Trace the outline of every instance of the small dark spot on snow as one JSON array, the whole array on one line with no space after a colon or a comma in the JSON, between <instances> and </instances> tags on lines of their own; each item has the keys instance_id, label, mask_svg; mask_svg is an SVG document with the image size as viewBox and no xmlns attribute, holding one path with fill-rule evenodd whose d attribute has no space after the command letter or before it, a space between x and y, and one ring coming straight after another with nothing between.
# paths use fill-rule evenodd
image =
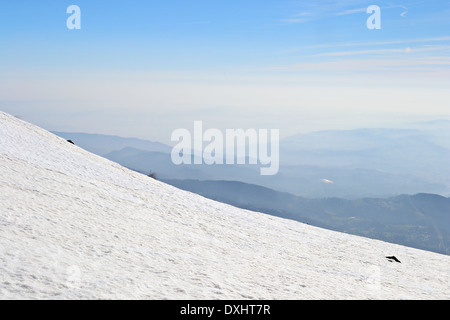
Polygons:
<instances>
[{"instance_id":1,"label":"small dark spot on snow","mask_svg":"<svg viewBox=\"0 0 450 320\"><path fill-rule=\"evenodd\" d=\"M401 263L400 260L399 260L394 256L386 256L387 259L391 262L395 261L396 262Z\"/></svg>"}]
</instances>

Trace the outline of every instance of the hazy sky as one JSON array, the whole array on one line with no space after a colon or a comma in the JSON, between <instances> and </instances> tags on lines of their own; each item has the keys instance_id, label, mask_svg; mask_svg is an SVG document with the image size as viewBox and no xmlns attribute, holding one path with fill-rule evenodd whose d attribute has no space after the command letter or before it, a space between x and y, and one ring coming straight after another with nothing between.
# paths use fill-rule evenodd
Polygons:
<instances>
[{"instance_id":1,"label":"hazy sky","mask_svg":"<svg viewBox=\"0 0 450 320\"><path fill-rule=\"evenodd\" d=\"M134 136L169 143L172 130L179 128L193 128L193 120L202 120L206 128L278 128L282 137L296 133L316 130L370 126L393 126L405 121L424 119L450 118L450 1L341 1L227 0L153 1L131 0L126 1L74 0L69 1L1 0L0 5L0 109L50 130L90 132ZM73 3L81 8L81 30L69 30L66 25L69 15L65 10ZM381 30L369 30L365 23L371 15L365 11L370 4L381 7Z\"/></svg>"}]
</instances>

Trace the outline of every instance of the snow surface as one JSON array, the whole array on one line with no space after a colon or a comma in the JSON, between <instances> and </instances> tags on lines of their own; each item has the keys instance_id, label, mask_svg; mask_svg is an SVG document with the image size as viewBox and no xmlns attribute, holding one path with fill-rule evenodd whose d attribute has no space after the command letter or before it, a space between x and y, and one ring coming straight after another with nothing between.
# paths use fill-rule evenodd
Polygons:
<instances>
[{"instance_id":1,"label":"snow surface","mask_svg":"<svg viewBox=\"0 0 450 320\"><path fill-rule=\"evenodd\" d=\"M117 164L83 150L40 128L0 112L0 298L5 299L450 299L450 257L434 253L327 230L288 220L232 207L170 186L129 170ZM394 255L402 262L391 262L384 257Z\"/></svg>"}]
</instances>

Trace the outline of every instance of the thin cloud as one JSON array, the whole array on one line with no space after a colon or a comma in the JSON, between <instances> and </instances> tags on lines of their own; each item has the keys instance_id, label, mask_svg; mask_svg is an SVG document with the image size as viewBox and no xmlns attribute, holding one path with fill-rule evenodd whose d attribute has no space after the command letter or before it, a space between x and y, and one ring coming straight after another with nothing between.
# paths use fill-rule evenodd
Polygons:
<instances>
[{"instance_id":1,"label":"thin cloud","mask_svg":"<svg viewBox=\"0 0 450 320\"><path fill-rule=\"evenodd\" d=\"M413 49L409 48L403 49L384 49L364 50L354 51L334 52L324 53L312 55L311 57L321 57L340 56L349 56L353 55L372 54L376 54L397 53L405 53L403 52L409 53L413 51Z\"/></svg>"},{"instance_id":2,"label":"thin cloud","mask_svg":"<svg viewBox=\"0 0 450 320\"><path fill-rule=\"evenodd\" d=\"M388 49L376 49L360 50L348 51L330 52L315 54L307 57L340 57L349 56L362 55L379 54L383 55L393 53L404 53L423 52L430 51L445 50L449 50L450 46L423 46L425 47L411 49L411 47L402 48Z\"/></svg>"},{"instance_id":3,"label":"thin cloud","mask_svg":"<svg viewBox=\"0 0 450 320\"><path fill-rule=\"evenodd\" d=\"M366 13L367 7L362 7L364 8L349 9L342 12L335 13L334 15L338 16L354 14L359 13ZM381 9L402 8L404 11L400 13L400 16L404 18L408 12L408 8L402 5L391 5L389 6L382 7L379 9Z\"/></svg>"},{"instance_id":4,"label":"thin cloud","mask_svg":"<svg viewBox=\"0 0 450 320\"><path fill-rule=\"evenodd\" d=\"M285 19L281 20L282 22L291 23L303 23L309 21L308 19L296 18L291 18L289 19Z\"/></svg>"},{"instance_id":5,"label":"thin cloud","mask_svg":"<svg viewBox=\"0 0 450 320\"><path fill-rule=\"evenodd\" d=\"M292 18L283 19L280 21L287 23L303 23L307 22L311 20L312 13L310 12L301 12L292 16Z\"/></svg>"},{"instance_id":6,"label":"thin cloud","mask_svg":"<svg viewBox=\"0 0 450 320\"><path fill-rule=\"evenodd\" d=\"M327 43L314 45L310 45L294 48L286 50L282 52L291 52L300 51L306 49L325 48L348 47L357 47L366 46L368 47L388 45L403 44L419 43L436 42L441 42L450 41L450 36L444 36L440 37L428 38L404 39L393 40L379 41L373 41L369 42L363 41L345 42L341 43Z\"/></svg>"},{"instance_id":7,"label":"thin cloud","mask_svg":"<svg viewBox=\"0 0 450 320\"><path fill-rule=\"evenodd\" d=\"M334 14L337 16L339 16L353 14L357 13L366 12L367 8L360 8L356 9L353 9L347 10L343 12L340 12Z\"/></svg>"},{"instance_id":8,"label":"thin cloud","mask_svg":"<svg viewBox=\"0 0 450 320\"><path fill-rule=\"evenodd\" d=\"M362 5L361 1L353 1L353 3L347 3L343 4L342 1L329 1L326 5L324 4L319 6L315 5L306 5L303 11L299 13L292 16L292 18L283 19L281 21L289 23L302 23L334 16L343 16L347 15L363 13L367 13L367 6L359 7ZM389 5L380 8L383 9L401 8L405 11L400 12L400 16L404 18L408 12L408 8L402 5ZM347 9L350 5L358 6L358 8ZM309 19L304 19L307 17Z\"/></svg>"},{"instance_id":9,"label":"thin cloud","mask_svg":"<svg viewBox=\"0 0 450 320\"><path fill-rule=\"evenodd\" d=\"M300 13L293 15L299 17L306 16L310 16L313 14L310 12L300 12Z\"/></svg>"},{"instance_id":10,"label":"thin cloud","mask_svg":"<svg viewBox=\"0 0 450 320\"><path fill-rule=\"evenodd\" d=\"M405 17L409 10L408 8L402 5L390 5L392 6L383 7L382 9L399 8L404 9L402 10L406 10L402 12L400 14L401 17L405 18Z\"/></svg>"}]
</instances>

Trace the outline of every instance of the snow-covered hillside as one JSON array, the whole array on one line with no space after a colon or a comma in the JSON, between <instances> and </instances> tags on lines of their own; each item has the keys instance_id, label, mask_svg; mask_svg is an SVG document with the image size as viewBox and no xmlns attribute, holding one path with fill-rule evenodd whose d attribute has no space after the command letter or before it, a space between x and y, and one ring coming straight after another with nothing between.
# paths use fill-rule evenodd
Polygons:
<instances>
[{"instance_id":1,"label":"snow-covered hillside","mask_svg":"<svg viewBox=\"0 0 450 320\"><path fill-rule=\"evenodd\" d=\"M44 299L350 299L450 299L450 257L318 228L304 224L244 210L209 200L175 188L124 168L112 162L89 153L42 129L0 112L0 299L40 298ZM386 257L395 255L402 263L389 261Z\"/></svg>"}]
</instances>

